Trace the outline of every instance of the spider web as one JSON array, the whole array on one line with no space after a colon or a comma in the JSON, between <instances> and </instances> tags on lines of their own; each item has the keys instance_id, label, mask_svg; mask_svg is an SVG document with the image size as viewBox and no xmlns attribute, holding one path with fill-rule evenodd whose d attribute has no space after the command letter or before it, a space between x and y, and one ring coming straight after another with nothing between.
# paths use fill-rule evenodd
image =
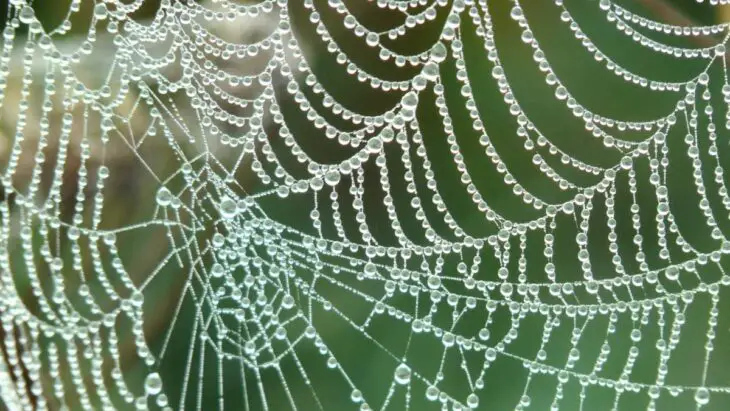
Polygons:
<instances>
[{"instance_id":1,"label":"spider web","mask_svg":"<svg viewBox=\"0 0 730 411\"><path fill-rule=\"evenodd\" d=\"M679 26L654 20L641 8L630 2L436 0L202 2L161 0L150 22L134 17L149 3L142 0L69 1L67 14L50 28L36 17L40 7L24 0L10 0L0 63L2 122L5 137L0 214L0 318L3 328L0 397L9 409L457 409L705 409L729 404L727 303L730 199L726 179L730 92L726 59L727 25ZM68 42L69 32L81 24L85 40ZM135 186L114 190L129 172ZM113 205L126 201L134 205L119 212Z\"/></svg>"}]
</instances>

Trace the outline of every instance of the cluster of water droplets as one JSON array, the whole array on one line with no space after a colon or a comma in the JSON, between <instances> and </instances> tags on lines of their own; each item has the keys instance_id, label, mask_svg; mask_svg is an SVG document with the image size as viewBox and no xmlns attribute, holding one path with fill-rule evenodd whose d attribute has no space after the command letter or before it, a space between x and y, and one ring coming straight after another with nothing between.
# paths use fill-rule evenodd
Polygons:
<instances>
[{"instance_id":1,"label":"cluster of water droplets","mask_svg":"<svg viewBox=\"0 0 730 411\"><path fill-rule=\"evenodd\" d=\"M593 5L616 30L648 53L701 63L683 80L657 81L620 65L580 28L581 18L562 0L550 5L577 41L607 72L633 86L668 95L674 106L655 119L628 121L591 111L559 76L537 37L529 2L509 1L509 24L514 26L558 104L583 125L582 139L596 140L614 162L590 161L546 134L523 106L495 32L494 5L486 0L374 0L367 7L401 17L398 24L381 32L367 27L345 0L265 0L255 3L162 1L154 20L142 24L131 17L145 1L96 1L84 42L70 53L54 41L70 31L83 2L72 0L65 20L52 30L44 28L27 0L11 0L0 60L0 104L17 112L11 150L1 177L5 196L0 209L0 318L3 327L0 396L11 409L53 408L75 397L82 408L201 408L205 390L213 390L220 409L242 401L223 388L225 368L238 367L247 408L269 409L277 394L270 394L271 373L292 410L301 404L283 364L289 361L320 409L331 409L316 390L330 383L311 379L300 352L314 347L333 376L347 386L354 409L417 409L416 398L441 409L491 408L483 390L502 358L528 370L516 384L525 388L511 408L522 410L533 405L532 389L547 377L555 383L550 409L559 410L571 385L577 384L581 404L590 402L594 387L611 391L616 405L624 395L645 395L650 410L665 396L691 395L698 408L730 393L728 384L707 381L719 319L730 280L724 269L730 246L726 222L730 206L725 174L730 95L726 64L727 25L683 27L656 21L608 0ZM112 167L106 164L116 141L121 141L156 182L149 219L133 226L103 229ZM359 112L322 78L295 27L306 23L323 50L348 77L398 101L377 112ZM144 330L146 294L166 266L175 266L185 283L160 348L151 349ZM362 370L347 367L335 333L327 331L335 319L379 351L392 367L380 397L360 386ZM117 251L119 234L162 227L170 252L140 281ZM695 209L712 245L699 248L676 213L678 190L669 187L670 154L690 164ZM528 162L517 165L490 130L479 91L486 78L499 92ZM685 338L703 338L702 375L691 383L668 383L685 324L693 322L703 331ZM87 87L74 70L98 47L101 34L112 36L114 61L100 87ZM401 78L382 78L360 64L355 52L339 45L333 20ZM529 217L517 217L495 201L479 179L487 166ZM171 359L167 348L183 337L189 345L182 381L167 380L161 370ZM61 213L70 149L80 152L72 216ZM157 141L175 158L176 170L163 177L143 151ZM390 45L422 29L439 34L420 51L405 55ZM144 367L143 387L130 383L120 357L135 357ZM636 363L649 355L658 365L651 381L632 378ZM396 350L378 321L386 321L409 336ZM8 86L13 63L22 67L20 99L11 98ZM133 330L134 350L123 354L117 327L123 322ZM713 39L714 43L693 48L672 46L666 37ZM253 40L241 35L241 21L270 23ZM527 166L558 195L548 196L518 170ZM338 160L325 161L312 137L337 147ZM416 346L427 340L437 346L425 367ZM271 217L287 205L302 217L295 222ZM485 64L479 69L470 62L475 37ZM526 338L539 342L532 354L512 348ZM611 276L597 275L596 253L607 261ZM477 139L481 152L463 149L467 141L457 130ZM599 327L599 350L583 348ZM49 161L53 178L48 188L40 183ZM185 303L194 306L191 324L183 324ZM206 363L218 363L219 375L203 374ZM166 397L171 383L182 385L175 400ZM320 135L297 131L302 118ZM565 259L574 262L576 277L561 268ZM509 318L507 330L494 331L499 317ZM439 172L445 158L453 168L449 178ZM88 135L92 117L98 124L98 138ZM606 371L610 362L624 364L618 374ZM30 296L20 294L20 279L30 284ZM146 122L136 131L141 106L146 110ZM453 207L457 190L468 206ZM60 125L51 125L52 112L62 112ZM472 226L484 223L489 233L477 233ZM688 314L696 304L704 307L702 315ZM468 213L480 222L467 224L461 216ZM61 255L59 243L69 244L71 252ZM41 60L43 79L33 78ZM557 338L567 350L551 349ZM247 385L259 395L249 401ZM245 188L241 178L256 180Z\"/></svg>"}]
</instances>

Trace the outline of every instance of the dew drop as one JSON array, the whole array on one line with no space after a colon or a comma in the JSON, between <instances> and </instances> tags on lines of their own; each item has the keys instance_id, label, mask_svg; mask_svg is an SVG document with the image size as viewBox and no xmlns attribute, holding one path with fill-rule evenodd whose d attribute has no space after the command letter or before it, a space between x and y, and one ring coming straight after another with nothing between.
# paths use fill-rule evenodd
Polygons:
<instances>
[{"instance_id":1,"label":"dew drop","mask_svg":"<svg viewBox=\"0 0 730 411\"><path fill-rule=\"evenodd\" d=\"M426 396L427 400L432 401L436 401L438 398L439 394L439 390L437 387L433 386L429 386L426 391Z\"/></svg>"},{"instance_id":2,"label":"dew drop","mask_svg":"<svg viewBox=\"0 0 730 411\"><path fill-rule=\"evenodd\" d=\"M694 397L695 400L698 405L705 405L709 403L710 399L710 393L708 389L704 387L702 387L698 389L697 390Z\"/></svg>"},{"instance_id":3,"label":"dew drop","mask_svg":"<svg viewBox=\"0 0 730 411\"><path fill-rule=\"evenodd\" d=\"M368 141L367 146L367 151L372 154L374 154L379 153L383 146L383 141L379 138L373 138Z\"/></svg>"},{"instance_id":4,"label":"dew drop","mask_svg":"<svg viewBox=\"0 0 730 411\"><path fill-rule=\"evenodd\" d=\"M145 380L145 392L149 395L155 395L161 392L162 388L162 380L160 376L157 372L153 372L148 375Z\"/></svg>"},{"instance_id":5,"label":"dew drop","mask_svg":"<svg viewBox=\"0 0 730 411\"><path fill-rule=\"evenodd\" d=\"M237 203L229 197L224 197L221 201L219 207L220 212L222 217L228 219L232 219L237 215L238 211Z\"/></svg>"},{"instance_id":6,"label":"dew drop","mask_svg":"<svg viewBox=\"0 0 730 411\"><path fill-rule=\"evenodd\" d=\"M379 42L380 40L378 34L374 32L371 32L367 34L366 39L366 44L371 47L375 47Z\"/></svg>"},{"instance_id":7,"label":"dew drop","mask_svg":"<svg viewBox=\"0 0 730 411\"><path fill-rule=\"evenodd\" d=\"M221 277L223 276L225 272L225 268L220 264L219 263L215 263L211 268L211 275L214 277Z\"/></svg>"},{"instance_id":8,"label":"dew drop","mask_svg":"<svg viewBox=\"0 0 730 411\"><path fill-rule=\"evenodd\" d=\"M94 11L94 17L100 20L103 20L107 18L108 10L106 4L102 3L99 3L95 6Z\"/></svg>"},{"instance_id":9,"label":"dew drop","mask_svg":"<svg viewBox=\"0 0 730 411\"><path fill-rule=\"evenodd\" d=\"M632 167L633 163L633 159L629 156L625 156L621 159L620 164L621 168L625 169L623 170L628 170Z\"/></svg>"},{"instance_id":10,"label":"dew drop","mask_svg":"<svg viewBox=\"0 0 730 411\"><path fill-rule=\"evenodd\" d=\"M409 383L411 379L411 369L405 364L400 364L396 369L394 374L395 382L401 385L404 385Z\"/></svg>"},{"instance_id":11,"label":"dew drop","mask_svg":"<svg viewBox=\"0 0 730 411\"><path fill-rule=\"evenodd\" d=\"M679 275L679 269L675 266L669 266L665 271L665 275L668 280L671 281L675 281L678 279Z\"/></svg>"},{"instance_id":12,"label":"dew drop","mask_svg":"<svg viewBox=\"0 0 730 411\"><path fill-rule=\"evenodd\" d=\"M324 183L323 179L319 177L315 177L310 180L310 186L313 190L318 191L322 189L324 187Z\"/></svg>"},{"instance_id":13,"label":"dew drop","mask_svg":"<svg viewBox=\"0 0 730 411\"><path fill-rule=\"evenodd\" d=\"M33 8L30 6L26 5L22 7L22 8L19 15L19 18L22 24L31 24L35 19L35 14Z\"/></svg>"},{"instance_id":14,"label":"dew drop","mask_svg":"<svg viewBox=\"0 0 730 411\"><path fill-rule=\"evenodd\" d=\"M225 237L220 233L215 233L212 237L212 242L213 246L217 248L222 247L225 243Z\"/></svg>"},{"instance_id":15,"label":"dew drop","mask_svg":"<svg viewBox=\"0 0 730 411\"><path fill-rule=\"evenodd\" d=\"M412 110L416 108L418 104L418 97L416 93L414 92L410 92L406 94L405 94L402 100L402 105L404 109L407 109Z\"/></svg>"},{"instance_id":16,"label":"dew drop","mask_svg":"<svg viewBox=\"0 0 730 411\"><path fill-rule=\"evenodd\" d=\"M289 187L285 185L280 185L282 186L277 187L276 191L277 195L281 198L287 198L290 192L290 188Z\"/></svg>"},{"instance_id":17,"label":"dew drop","mask_svg":"<svg viewBox=\"0 0 730 411\"><path fill-rule=\"evenodd\" d=\"M446 47L441 41L435 44L431 50L431 58L433 62L439 63L443 62L446 58L448 54L448 51Z\"/></svg>"},{"instance_id":18,"label":"dew drop","mask_svg":"<svg viewBox=\"0 0 730 411\"><path fill-rule=\"evenodd\" d=\"M156 195L156 201L158 205L162 207L166 207L170 205L172 201L173 197L172 193L170 191L167 187L161 187L158 191Z\"/></svg>"},{"instance_id":19,"label":"dew drop","mask_svg":"<svg viewBox=\"0 0 730 411\"><path fill-rule=\"evenodd\" d=\"M467 397L467 406L470 408L475 409L478 407L479 403L479 398L476 394L472 393Z\"/></svg>"},{"instance_id":20,"label":"dew drop","mask_svg":"<svg viewBox=\"0 0 730 411\"><path fill-rule=\"evenodd\" d=\"M438 289L441 285L441 278L435 275L432 275L428 277L427 282L428 287L433 290Z\"/></svg>"},{"instance_id":21,"label":"dew drop","mask_svg":"<svg viewBox=\"0 0 730 411\"><path fill-rule=\"evenodd\" d=\"M337 171L331 170L327 172L326 172L324 177L325 183L329 185L330 186L334 186L338 184L340 180L341 176L340 175Z\"/></svg>"},{"instance_id":22,"label":"dew drop","mask_svg":"<svg viewBox=\"0 0 730 411\"><path fill-rule=\"evenodd\" d=\"M439 68L437 63L430 61L424 65L422 73L425 79L432 81L437 81L439 74Z\"/></svg>"}]
</instances>

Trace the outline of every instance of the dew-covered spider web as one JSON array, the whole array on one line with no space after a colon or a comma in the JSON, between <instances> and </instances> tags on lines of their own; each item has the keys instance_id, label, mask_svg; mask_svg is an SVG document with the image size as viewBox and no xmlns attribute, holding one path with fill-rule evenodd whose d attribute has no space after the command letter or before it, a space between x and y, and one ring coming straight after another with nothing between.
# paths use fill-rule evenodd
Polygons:
<instances>
[{"instance_id":1,"label":"dew-covered spider web","mask_svg":"<svg viewBox=\"0 0 730 411\"><path fill-rule=\"evenodd\" d=\"M7 409L354 410L685 410L730 408L730 277L727 272L730 249L730 89L727 64L728 25L686 20L668 1L556 0L58 0L9 0L0 56L0 166L2 181L0 212L0 401Z\"/></svg>"}]
</instances>

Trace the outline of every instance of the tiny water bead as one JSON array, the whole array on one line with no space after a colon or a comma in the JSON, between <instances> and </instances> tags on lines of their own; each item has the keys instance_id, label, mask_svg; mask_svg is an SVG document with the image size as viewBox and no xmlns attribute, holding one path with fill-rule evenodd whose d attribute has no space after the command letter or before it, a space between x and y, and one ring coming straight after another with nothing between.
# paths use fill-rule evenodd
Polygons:
<instances>
[{"instance_id":1,"label":"tiny water bead","mask_svg":"<svg viewBox=\"0 0 730 411\"><path fill-rule=\"evenodd\" d=\"M211 275L214 277L222 277L225 273L225 268L220 264L218 263L214 263L211 269Z\"/></svg>"},{"instance_id":2,"label":"tiny water bead","mask_svg":"<svg viewBox=\"0 0 730 411\"><path fill-rule=\"evenodd\" d=\"M436 63L441 63L445 60L448 55L448 50L446 46L445 46L443 42L438 42L432 47L431 52L431 59Z\"/></svg>"},{"instance_id":3,"label":"tiny water bead","mask_svg":"<svg viewBox=\"0 0 730 411\"><path fill-rule=\"evenodd\" d=\"M338 184L341 178L340 173L334 170L330 170L325 173L324 180L329 186L334 186Z\"/></svg>"},{"instance_id":4,"label":"tiny water bead","mask_svg":"<svg viewBox=\"0 0 730 411\"><path fill-rule=\"evenodd\" d=\"M699 405L707 405L710 401L710 391L706 388L704 387L700 387L702 388L697 389L694 396L695 402Z\"/></svg>"},{"instance_id":5,"label":"tiny water bead","mask_svg":"<svg viewBox=\"0 0 730 411\"><path fill-rule=\"evenodd\" d=\"M422 73L425 78L430 81L435 81L438 79L439 73L439 65L434 62L430 62L425 64L423 68Z\"/></svg>"},{"instance_id":6,"label":"tiny water bead","mask_svg":"<svg viewBox=\"0 0 730 411\"><path fill-rule=\"evenodd\" d=\"M159 394L162 390L163 384L161 376L158 373L154 372L147 375L145 379L145 392L151 396Z\"/></svg>"},{"instance_id":7,"label":"tiny water bead","mask_svg":"<svg viewBox=\"0 0 730 411\"><path fill-rule=\"evenodd\" d=\"M396 367L394 376L395 382L401 385L409 384L411 380L411 371L410 367L405 364L401 364Z\"/></svg>"},{"instance_id":8,"label":"tiny water bead","mask_svg":"<svg viewBox=\"0 0 730 411\"><path fill-rule=\"evenodd\" d=\"M221 216L227 219L232 219L238 214L239 210L238 206L236 201L229 197L225 197L221 199L220 206L220 210Z\"/></svg>"},{"instance_id":9,"label":"tiny water bead","mask_svg":"<svg viewBox=\"0 0 730 411\"><path fill-rule=\"evenodd\" d=\"M405 94L402 100L402 105L404 109L407 109L412 110L416 108L418 104L418 97L416 93L414 92L410 92L406 94Z\"/></svg>"},{"instance_id":10,"label":"tiny water bead","mask_svg":"<svg viewBox=\"0 0 730 411\"><path fill-rule=\"evenodd\" d=\"M174 197L170 190L166 187L161 187L157 192L156 197L156 201L159 206L165 207L169 206L172 202Z\"/></svg>"},{"instance_id":11,"label":"tiny water bead","mask_svg":"<svg viewBox=\"0 0 730 411\"><path fill-rule=\"evenodd\" d=\"M437 388L433 386L429 386L426 390L426 398L430 401L435 401L437 400L440 393L440 392Z\"/></svg>"},{"instance_id":12,"label":"tiny water bead","mask_svg":"<svg viewBox=\"0 0 730 411\"><path fill-rule=\"evenodd\" d=\"M26 5L21 8L19 15L19 18L22 24L30 24L34 22L35 20L35 13L32 7L28 5Z\"/></svg>"},{"instance_id":13,"label":"tiny water bead","mask_svg":"<svg viewBox=\"0 0 730 411\"><path fill-rule=\"evenodd\" d=\"M467 398L467 405L468 407L473 409L477 409L479 405L479 398L476 394L472 393Z\"/></svg>"},{"instance_id":14,"label":"tiny water bead","mask_svg":"<svg viewBox=\"0 0 730 411\"><path fill-rule=\"evenodd\" d=\"M102 3L97 3L94 8L94 17L100 20L106 19L107 18L108 10L106 4Z\"/></svg>"}]
</instances>

